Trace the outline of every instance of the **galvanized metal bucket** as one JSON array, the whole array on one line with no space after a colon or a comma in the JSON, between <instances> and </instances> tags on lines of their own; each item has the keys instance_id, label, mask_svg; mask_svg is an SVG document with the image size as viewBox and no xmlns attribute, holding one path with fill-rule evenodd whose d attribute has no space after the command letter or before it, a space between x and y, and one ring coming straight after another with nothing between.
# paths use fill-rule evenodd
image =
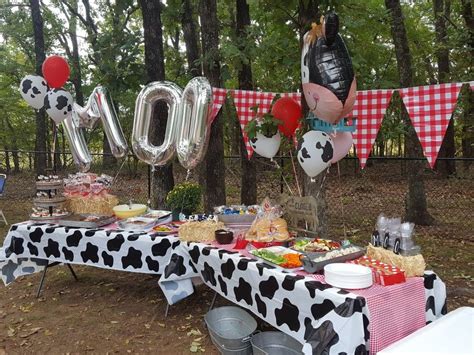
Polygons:
<instances>
[{"instance_id":1,"label":"galvanized metal bucket","mask_svg":"<svg viewBox=\"0 0 474 355\"><path fill-rule=\"evenodd\" d=\"M256 334L252 336L251 341L252 346L254 355L298 355L302 354L303 345L293 338L289 336L282 332L276 331L269 331Z\"/></svg>"},{"instance_id":2,"label":"galvanized metal bucket","mask_svg":"<svg viewBox=\"0 0 474 355\"><path fill-rule=\"evenodd\" d=\"M251 336L257 328L257 324L254 318L248 312L238 307L230 306L226 306L213 309L206 314L205 321L211 337L211 339L221 353L227 355L243 355L252 354L252 347L250 343Z\"/></svg>"}]
</instances>

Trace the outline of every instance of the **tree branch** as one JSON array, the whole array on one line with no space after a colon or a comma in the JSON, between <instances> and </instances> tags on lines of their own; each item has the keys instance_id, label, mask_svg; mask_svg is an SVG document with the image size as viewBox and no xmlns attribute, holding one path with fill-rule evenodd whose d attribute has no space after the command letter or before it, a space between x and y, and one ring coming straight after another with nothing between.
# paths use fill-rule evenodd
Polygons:
<instances>
[{"instance_id":1,"label":"tree branch","mask_svg":"<svg viewBox=\"0 0 474 355\"><path fill-rule=\"evenodd\" d=\"M135 6L133 6L128 9L127 12L124 22L122 25L122 29L126 29L128 23L130 19L131 15L139 9L139 6L137 5Z\"/></svg>"},{"instance_id":2,"label":"tree branch","mask_svg":"<svg viewBox=\"0 0 474 355\"><path fill-rule=\"evenodd\" d=\"M88 21L77 11L65 0L60 0L60 2L64 4L74 16L75 16L82 22L85 27L89 27Z\"/></svg>"}]
</instances>

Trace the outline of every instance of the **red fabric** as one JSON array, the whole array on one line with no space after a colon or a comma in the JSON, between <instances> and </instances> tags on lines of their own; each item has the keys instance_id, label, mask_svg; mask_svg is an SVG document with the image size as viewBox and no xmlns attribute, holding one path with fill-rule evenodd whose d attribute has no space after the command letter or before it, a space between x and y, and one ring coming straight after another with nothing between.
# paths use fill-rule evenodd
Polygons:
<instances>
[{"instance_id":1,"label":"red fabric","mask_svg":"<svg viewBox=\"0 0 474 355\"><path fill-rule=\"evenodd\" d=\"M263 114L269 112L272 101L276 93L268 92L261 92L241 90L231 90L231 94L233 98L240 124L247 152L248 159L250 159L253 154L253 150L250 145L247 135L245 132L245 127L249 121L250 121L254 118L254 114L251 108L259 104L258 114ZM282 93L280 97L291 97L300 104L301 99L301 95L298 93Z\"/></svg>"},{"instance_id":2,"label":"red fabric","mask_svg":"<svg viewBox=\"0 0 474 355\"><path fill-rule=\"evenodd\" d=\"M213 104L211 118L211 122L213 122L221 108L225 100L227 94L227 90L225 89L212 87L213 99Z\"/></svg>"},{"instance_id":3,"label":"red fabric","mask_svg":"<svg viewBox=\"0 0 474 355\"><path fill-rule=\"evenodd\" d=\"M357 91L356 100L352 112L347 116L356 118L356 130L353 134L354 143L356 148L356 153L359 159L361 168L364 168L379 130L387 108L390 102L393 90L379 90Z\"/></svg>"},{"instance_id":4,"label":"red fabric","mask_svg":"<svg viewBox=\"0 0 474 355\"><path fill-rule=\"evenodd\" d=\"M453 113L462 83L450 83L444 84L415 87L400 89L399 91L421 144L423 148L424 154L433 169L446 131Z\"/></svg>"}]
</instances>

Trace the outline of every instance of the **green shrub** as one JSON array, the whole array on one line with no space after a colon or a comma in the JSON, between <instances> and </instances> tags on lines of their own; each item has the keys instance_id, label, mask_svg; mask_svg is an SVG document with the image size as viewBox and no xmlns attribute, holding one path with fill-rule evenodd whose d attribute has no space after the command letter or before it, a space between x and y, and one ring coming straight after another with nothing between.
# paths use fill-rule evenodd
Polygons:
<instances>
[{"instance_id":1,"label":"green shrub","mask_svg":"<svg viewBox=\"0 0 474 355\"><path fill-rule=\"evenodd\" d=\"M201 187L198 184L190 182L182 182L184 183L177 184L168 194L166 198L166 202L169 208L174 211L184 212L182 213L189 215L197 211L201 201L202 191Z\"/></svg>"}]
</instances>

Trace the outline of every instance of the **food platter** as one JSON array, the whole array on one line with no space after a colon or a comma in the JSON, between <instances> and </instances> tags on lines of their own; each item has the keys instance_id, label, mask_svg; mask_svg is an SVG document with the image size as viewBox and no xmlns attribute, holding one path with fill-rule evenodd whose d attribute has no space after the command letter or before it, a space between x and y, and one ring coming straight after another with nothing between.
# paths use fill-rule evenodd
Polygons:
<instances>
[{"instance_id":1,"label":"food platter","mask_svg":"<svg viewBox=\"0 0 474 355\"><path fill-rule=\"evenodd\" d=\"M157 221L163 220L171 216L172 212L171 211L163 210L149 210L146 214L142 215L142 217L149 218L153 218L159 220Z\"/></svg>"},{"instance_id":2,"label":"food platter","mask_svg":"<svg viewBox=\"0 0 474 355\"><path fill-rule=\"evenodd\" d=\"M66 213L61 215L41 216L36 216L30 215L30 220L35 221L55 221L60 220L67 217L71 215L70 213Z\"/></svg>"},{"instance_id":3,"label":"food platter","mask_svg":"<svg viewBox=\"0 0 474 355\"><path fill-rule=\"evenodd\" d=\"M298 238L294 243L292 247L295 250L302 252L326 253L326 252L341 248L342 244L337 241L327 239L315 238Z\"/></svg>"},{"instance_id":4,"label":"food platter","mask_svg":"<svg viewBox=\"0 0 474 355\"><path fill-rule=\"evenodd\" d=\"M288 267L288 258L300 261L301 253L286 247L278 246L274 246L270 247L251 250L250 254L267 264L271 265L284 270L293 271L301 270L303 265L299 261L299 266L295 267ZM288 255L293 255L289 257Z\"/></svg>"},{"instance_id":5,"label":"food platter","mask_svg":"<svg viewBox=\"0 0 474 355\"><path fill-rule=\"evenodd\" d=\"M155 235L164 236L170 235L178 233L179 225L178 225L174 223L169 223L167 224L163 224L153 227L153 231Z\"/></svg>"},{"instance_id":6,"label":"food platter","mask_svg":"<svg viewBox=\"0 0 474 355\"><path fill-rule=\"evenodd\" d=\"M134 217L122 220L121 220L117 223L120 228L125 230L140 231L146 231L152 229L156 224L156 219L152 218L138 217Z\"/></svg>"},{"instance_id":7,"label":"food platter","mask_svg":"<svg viewBox=\"0 0 474 355\"><path fill-rule=\"evenodd\" d=\"M303 253L301 260L302 261L304 270L309 273L316 273L323 270L326 265L334 263L342 263L351 260L357 259L365 254L365 249L354 245L349 245L324 253L308 252L310 253Z\"/></svg>"}]
</instances>

